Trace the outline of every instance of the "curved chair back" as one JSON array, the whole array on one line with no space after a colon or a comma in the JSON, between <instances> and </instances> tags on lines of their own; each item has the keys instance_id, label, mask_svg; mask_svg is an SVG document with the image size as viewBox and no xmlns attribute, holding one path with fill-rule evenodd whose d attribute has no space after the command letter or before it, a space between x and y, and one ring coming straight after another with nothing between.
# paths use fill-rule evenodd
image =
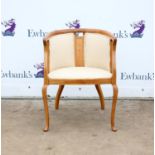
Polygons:
<instances>
[{"instance_id":1,"label":"curved chair back","mask_svg":"<svg viewBox=\"0 0 155 155\"><path fill-rule=\"evenodd\" d=\"M49 33L44 39L44 44L48 43L48 49L49 55L48 53L49 61L49 72L60 68L67 67L81 66L92 67L102 68L108 71L111 71L112 50L114 41L116 40L114 36L110 33L106 31L95 29L67 29L65 30L60 30Z\"/></svg>"}]
</instances>

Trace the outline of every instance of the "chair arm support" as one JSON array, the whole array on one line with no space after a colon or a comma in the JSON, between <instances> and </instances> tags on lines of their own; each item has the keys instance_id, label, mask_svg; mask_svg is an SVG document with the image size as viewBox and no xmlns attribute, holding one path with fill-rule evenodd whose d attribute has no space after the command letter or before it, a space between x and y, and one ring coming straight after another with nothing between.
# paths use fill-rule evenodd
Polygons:
<instances>
[{"instance_id":1,"label":"chair arm support","mask_svg":"<svg viewBox=\"0 0 155 155\"><path fill-rule=\"evenodd\" d=\"M49 66L49 40L45 41L47 40L43 39L44 51L44 84L48 84L48 80Z\"/></svg>"},{"instance_id":2,"label":"chair arm support","mask_svg":"<svg viewBox=\"0 0 155 155\"><path fill-rule=\"evenodd\" d=\"M116 49L117 39L115 38L116 39L112 39L112 83L115 84L116 82Z\"/></svg>"}]
</instances>

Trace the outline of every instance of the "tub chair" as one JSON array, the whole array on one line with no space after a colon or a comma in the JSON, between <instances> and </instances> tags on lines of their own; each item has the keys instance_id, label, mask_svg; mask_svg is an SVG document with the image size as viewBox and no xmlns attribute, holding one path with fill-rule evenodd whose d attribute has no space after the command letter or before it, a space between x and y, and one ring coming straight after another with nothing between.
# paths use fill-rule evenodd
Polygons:
<instances>
[{"instance_id":1,"label":"tub chair","mask_svg":"<svg viewBox=\"0 0 155 155\"><path fill-rule=\"evenodd\" d=\"M44 82L42 90L42 94L44 106L45 114L45 126L44 131L48 131L49 127L49 113L48 106L47 89L48 85L59 85L58 91L56 95L55 102L55 109L59 109L59 100L62 92L65 85L76 85L80 84L89 85L94 85L98 93L100 99L101 107L102 111L105 107L104 102L104 98L101 87L101 84L111 84L113 89L113 97L111 113L111 127L112 131L116 131L115 124L115 112L118 93L118 89L116 83L116 44L117 40L112 34L104 30L94 29L86 29L82 28L80 29L67 29L54 31L50 33L43 39L44 51Z\"/></svg>"}]
</instances>

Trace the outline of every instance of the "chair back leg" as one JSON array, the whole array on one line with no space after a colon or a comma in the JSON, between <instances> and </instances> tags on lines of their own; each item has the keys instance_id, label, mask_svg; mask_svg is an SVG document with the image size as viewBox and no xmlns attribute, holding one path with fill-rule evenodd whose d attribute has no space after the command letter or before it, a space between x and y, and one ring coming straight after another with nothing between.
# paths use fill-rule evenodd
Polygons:
<instances>
[{"instance_id":1,"label":"chair back leg","mask_svg":"<svg viewBox=\"0 0 155 155\"><path fill-rule=\"evenodd\" d=\"M59 85L58 91L55 99L55 109L59 109L59 103L60 97L64 88L64 85Z\"/></svg>"},{"instance_id":2,"label":"chair back leg","mask_svg":"<svg viewBox=\"0 0 155 155\"><path fill-rule=\"evenodd\" d=\"M103 111L105 106L104 103L104 96L102 92L101 86L98 84L95 85L95 86L98 93L100 100L101 108Z\"/></svg>"}]
</instances>

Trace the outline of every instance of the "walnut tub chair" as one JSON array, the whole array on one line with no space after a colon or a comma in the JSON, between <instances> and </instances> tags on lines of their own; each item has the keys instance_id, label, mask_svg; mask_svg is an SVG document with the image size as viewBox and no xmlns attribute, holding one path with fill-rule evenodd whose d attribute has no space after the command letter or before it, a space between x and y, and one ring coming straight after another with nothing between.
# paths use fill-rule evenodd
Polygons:
<instances>
[{"instance_id":1,"label":"walnut tub chair","mask_svg":"<svg viewBox=\"0 0 155 155\"><path fill-rule=\"evenodd\" d=\"M59 100L65 84L71 85L84 84L91 84L95 85L95 87L99 95L101 105L101 109L104 109L104 98L100 84L112 84L113 90L113 98L111 114L111 127L112 131L116 131L115 126L115 112L118 93L118 89L116 83L116 59L115 55L116 45L117 40L112 34L108 32L103 30L93 29L66 29L64 30L60 30L49 33L43 40L44 48L44 84L42 89L42 93L45 112L45 126L44 131L48 131L49 127L49 113L48 108L47 87L48 85L57 84L59 86L55 101L55 109L59 109Z\"/></svg>"}]
</instances>

